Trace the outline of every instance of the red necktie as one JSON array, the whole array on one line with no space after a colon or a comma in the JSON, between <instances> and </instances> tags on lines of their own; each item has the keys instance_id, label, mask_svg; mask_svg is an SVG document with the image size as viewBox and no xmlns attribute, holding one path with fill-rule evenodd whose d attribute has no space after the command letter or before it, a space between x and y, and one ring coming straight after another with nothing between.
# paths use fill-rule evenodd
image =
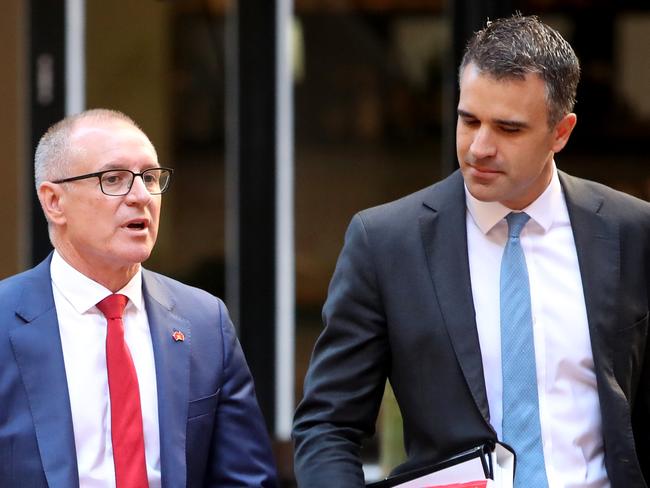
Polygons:
<instances>
[{"instance_id":1,"label":"red necktie","mask_svg":"<svg viewBox=\"0 0 650 488\"><path fill-rule=\"evenodd\" d=\"M137 375L130 352L124 338L124 327L122 315L128 299L125 295L114 294L107 297L96 305L107 319L106 357L111 409L111 422L113 453L117 488L148 488L144 445L143 426Z\"/></svg>"}]
</instances>

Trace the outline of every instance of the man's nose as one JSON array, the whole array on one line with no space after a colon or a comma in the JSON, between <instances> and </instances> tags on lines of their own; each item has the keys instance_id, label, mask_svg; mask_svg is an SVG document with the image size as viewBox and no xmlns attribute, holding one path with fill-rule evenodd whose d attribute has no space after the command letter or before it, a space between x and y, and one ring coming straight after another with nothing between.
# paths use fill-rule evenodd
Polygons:
<instances>
[{"instance_id":1,"label":"man's nose","mask_svg":"<svg viewBox=\"0 0 650 488\"><path fill-rule=\"evenodd\" d=\"M151 199L151 195L144 182L142 177L139 175L135 176L130 190L126 197L130 201L147 202Z\"/></svg>"},{"instance_id":2,"label":"man's nose","mask_svg":"<svg viewBox=\"0 0 650 488\"><path fill-rule=\"evenodd\" d=\"M469 149L472 155L476 159L482 159L495 156L496 154L496 145L492 131L488 128L482 127L476 131L473 141Z\"/></svg>"}]
</instances>

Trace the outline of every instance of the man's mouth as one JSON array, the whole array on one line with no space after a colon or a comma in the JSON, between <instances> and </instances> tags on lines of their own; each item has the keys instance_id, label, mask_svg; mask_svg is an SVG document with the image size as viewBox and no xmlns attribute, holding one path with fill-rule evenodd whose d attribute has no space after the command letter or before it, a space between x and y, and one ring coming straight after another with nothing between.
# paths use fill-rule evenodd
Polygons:
<instances>
[{"instance_id":1,"label":"man's mouth","mask_svg":"<svg viewBox=\"0 0 650 488\"><path fill-rule=\"evenodd\" d=\"M125 226L129 229L138 230L144 230L147 226L147 222L144 220L135 220L130 222Z\"/></svg>"},{"instance_id":2,"label":"man's mouth","mask_svg":"<svg viewBox=\"0 0 650 488\"><path fill-rule=\"evenodd\" d=\"M474 176L472 177L483 179L492 179L496 178L504 172L496 168L498 167L477 164L466 163L470 170L470 174Z\"/></svg>"},{"instance_id":3,"label":"man's mouth","mask_svg":"<svg viewBox=\"0 0 650 488\"><path fill-rule=\"evenodd\" d=\"M474 164L470 164L471 167L476 171L483 174L500 173L501 171L486 166L482 166Z\"/></svg>"}]
</instances>

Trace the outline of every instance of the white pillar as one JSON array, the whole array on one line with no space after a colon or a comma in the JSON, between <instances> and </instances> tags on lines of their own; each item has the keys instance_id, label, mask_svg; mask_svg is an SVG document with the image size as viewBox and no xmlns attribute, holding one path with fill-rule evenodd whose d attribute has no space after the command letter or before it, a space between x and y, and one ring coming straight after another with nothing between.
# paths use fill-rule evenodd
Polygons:
<instances>
[{"instance_id":1,"label":"white pillar","mask_svg":"<svg viewBox=\"0 0 650 488\"><path fill-rule=\"evenodd\" d=\"M275 435L278 440L290 440L294 407L294 378L295 334L295 256L294 233L294 166L292 61L292 0L278 0L276 20L277 44L276 84L277 88L276 109L276 159L277 163L276 184L276 291L276 382Z\"/></svg>"},{"instance_id":2,"label":"white pillar","mask_svg":"<svg viewBox=\"0 0 650 488\"><path fill-rule=\"evenodd\" d=\"M65 5L65 116L78 113L85 109L85 0L66 0Z\"/></svg>"}]
</instances>

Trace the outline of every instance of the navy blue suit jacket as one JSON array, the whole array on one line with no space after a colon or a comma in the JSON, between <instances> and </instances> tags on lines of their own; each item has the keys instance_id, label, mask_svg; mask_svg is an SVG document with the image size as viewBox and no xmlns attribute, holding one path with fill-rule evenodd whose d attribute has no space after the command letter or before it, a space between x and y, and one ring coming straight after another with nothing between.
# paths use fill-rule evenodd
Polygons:
<instances>
[{"instance_id":1,"label":"navy blue suit jacket","mask_svg":"<svg viewBox=\"0 0 650 488\"><path fill-rule=\"evenodd\" d=\"M256 401L252 379L224 304L212 295L143 269L143 291L151 332L157 378L162 486L168 488L187 487L276 487L275 472L267 431ZM52 293L49 257L35 268L0 282L0 486L34 488L75 488L79 486L71 411L57 317ZM174 330L182 330L185 340L176 342L172 337Z\"/></svg>"}]
</instances>

